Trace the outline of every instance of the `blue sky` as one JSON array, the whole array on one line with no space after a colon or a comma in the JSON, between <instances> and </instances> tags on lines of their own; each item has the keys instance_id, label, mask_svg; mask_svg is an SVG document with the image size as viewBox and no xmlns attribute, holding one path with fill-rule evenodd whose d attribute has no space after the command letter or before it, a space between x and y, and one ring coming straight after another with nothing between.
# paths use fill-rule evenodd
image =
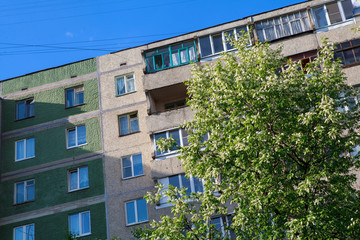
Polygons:
<instances>
[{"instance_id":1,"label":"blue sky","mask_svg":"<svg viewBox=\"0 0 360 240\"><path fill-rule=\"evenodd\" d=\"M49 68L81 60L106 54L115 51L144 44L158 40L205 28L263 12L302 2L305 0L255 0L251 1L237 0L159 0L155 1L137 0L15 0L8 1L0 0L0 80L6 79Z\"/></svg>"}]
</instances>

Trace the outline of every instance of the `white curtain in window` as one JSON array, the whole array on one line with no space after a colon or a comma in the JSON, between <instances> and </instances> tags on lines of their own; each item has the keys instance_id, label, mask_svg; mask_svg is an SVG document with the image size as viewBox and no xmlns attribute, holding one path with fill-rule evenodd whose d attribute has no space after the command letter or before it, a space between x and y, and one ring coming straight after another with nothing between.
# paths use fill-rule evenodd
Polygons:
<instances>
[{"instance_id":1,"label":"white curtain in window","mask_svg":"<svg viewBox=\"0 0 360 240\"><path fill-rule=\"evenodd\" d=\"M177 50L176 52L172 52L171 56L172 54L172 62L173 66L179 65L180 63L179 58L179 54Z\"/></svg>"}]
</instances>

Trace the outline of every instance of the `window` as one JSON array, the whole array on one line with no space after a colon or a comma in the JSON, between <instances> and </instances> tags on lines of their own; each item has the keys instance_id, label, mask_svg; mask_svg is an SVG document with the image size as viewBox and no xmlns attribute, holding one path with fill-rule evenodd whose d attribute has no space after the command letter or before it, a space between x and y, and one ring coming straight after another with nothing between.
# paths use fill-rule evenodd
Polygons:
<instances>
[{"instance_id":1,"label":"window","mask_svg":"<svg viewBox=\"0 0 360 240\"><path fill-rule=\"evenodd\" d=\"M182 100L180 100L173 102L168 103L164 105L165 110L170 110L180 108L186 106L186 100L184 99Z\"/></svg>"},{"instance_id":2,"label":"window","mask_svg":"<svg viewBox=\"0 0 360 240\"><path fill-rule=\"evenodd\" d=\"M83 212L75 214L69 215L69 231L73 234L77 236L83 236L91 234L90 214L90 211L85 211L87 212Z\"/></svg>"},{"instance_id":3,"label":"window","mask_svg":"<svg viewBox=\"0 0 360 240\"><path fill-rule=\"evenodd\" d=\"M121 76L116 78L116 96L122 95L128 93L134 92L135 90L135 86L134 75L132 74L128 74L130 75Z\"/></svg>"},{"instance_id":4,"label":"window","mask_svg":"<svg viewBox=\"0 0 360 240\"><path fill-rule=\"evenodd\" d=\"M360 39L353 39L355 40L346 41L338 44L334 56L335 60L340 59L343 65L346 66L350 66L354 64L358 64L360 61Z\"/></svg>"},{"instance_id":5,"label":"window","mask_svg":"<svg viewBox=\"0 0 360 240\"><path fill-rule=\"evenodd\" d=\"M341 22L342 22L353 17L353 7L351 1L352 0L346 0L342 1L338 1L325 4L319 7L313 8L312 11L315 23L318 29L319 28L324 27Z\"/></svg>"},{"instance_id":6,"label":"window","mask_svg":"<svg viewBox=\"0 0 360 240\"><path fill-rule=\"evenodd\" d=\"M86 138L86 126L84 125L80 125L82 126L78 126L71 128L67 129L67 148L71 148L83 145L87 143Z\"/></svg>"},{"instance_id":7,"label":"window","mask_svg":"<svg viewBox=\"0 0 360 240\"><path fill-rule=\"evenodd\" d=\"M221 32L221 33L212 34L207 36L201 37L199 39L201 57L205 57L216 54L226 51L232 50L234 48L227 40L226 36L235 37L237 40L237 34L241 34L243 30L243 32L247 32L247 28L245 27L239 27L241 28L236 28Z\"/></svg>"},{"instance_id":8,"label":"window","mask_svg":"<svg viewBox=\"0 0 360 240\"><path fill-rule=\"evenodd\" d=\"M14 240L35 240L35 237L34 224L29 224L27 225L26 225L14 228Z\"/></svg>"},{"instance_id":9,"label":"window","mask_svg":"<svg viewBox=\"0 0 360 240\"><path fill-rule=\"evenodd\" d=\"M137 176L143 175L142 154L136 154L138 155L134 155L123 157L122 160L123 178L129 178Z\"/></svg>"},{"instance_id":10,"label":"window","mask_svg":"<svg viewBox=\"0 0 360 240\"><path fill-rule=\"evenodd\" d=\"M294 55L286 57L289 58L290 58L294 61L300 61L303 69L305 68L306 64L308 64L310 62L314 61L314 60L317 56L317 50L313 50L309 51Z\"/></svg>"},{"instance_id":11,"label":"window","mask_svg":"<svg viewBox=\"0 0 360 240\"><path fill-rule=\"evenodd\" d=\"M145 55L147 70L148 73L157 71L189 63L197 60L196 44L194 40L186 41L163 47L150 51L146 52Z\"/></svg>"},{"instance_id":12,"label":"window","mask_svg":"<svg viewBox=\"0 0 360 240\"><path fill-rule=\"evenodd\" d=\"M176 175L164 178L158 179L158 182L164 186L162 190L162 191L166 191L168 189L169 185L171 185L178 188L186 188L186 194L190 194L194 192L203 192L204 190L203 181L195 177L191 177L189 178L184 175L186 174L178 174L180 175ZM160 198L160 203L161 205L165 204L169 205L168 202L168 198L164 196Z\"/></svg>"},{"instance_id":13,"label":"window","mask_svg":"<svg viewBox=\"0 0 360 240\"><path fill-rule=\"evenodd\" d=\"M15 142L15 161L19 161L34 157L35 157L35 141L33 137L31 138L30 138L19 140Z\"/></svg>"},{"instance_id":14,"label":"window","mask_svg":"<svg viewBox=\"0 0 360 240\"><path fill-rule=\"evenodd\" d=\"M120 136L126 135L131 133L138 132L139 130L138 118L137 113L130 113L132 114L128 114L120 116L119 115L119 120Z\"/></svg>"},{"instance_id":15,"label":"window","mask_svg":"<svg viewBox=\"0 0 360 240\"><path fill-rule=\"evenodd\" d=\"M172 130L169 130L164 132L156 133L153 136L154 140L155 152L155 156L157 157L171 154L175 153L178 149L177 147L173 147L173 148L166 151L162 152L158 149L157 140L161 139L159 138L167 139L171 137L175 140L178 146L183 146L188 145L188 143L187 139L188 135L186 131L183 129L176 129Z\"/></svg>"},{"instance_id":16,"label":"window","mask_svg":"<svg viewBox=\"0 0 360 240\"><path fill-rule=\"evenodd\" d=\"M307 31L311 30L308 16L307 11L300 11L302 12L297 12L279 17L260 22L255 24L256 32L257 30L258 37L261 42L268 41L284 37L293 35Z\"/></svg>"},{"instance_id":17,"label":"window","mask_svg":"<svg viewBox=\"0 0 360 240\"><path fill-rule=\"evenodd\" d=\"M16 102L16 120L19 120L32 117L34 116L34 100L35 99L31 98L29 99L28 99Z\"/></svg>"},{"instance_id":18,"label":"window","mask_svg":"<svg viewBox=\"0 0 360 240\"><path fill-rule=\"evenodd\" d=\"M29 180L21 182L15 183L15 203L17 204L25 202L34 200L35 198L35 180L33 179L31 180Z\"/></svg>"},{"instance_id":19,"label":"window","mask_svg":"<svg viewBox=\"0 0 360 240\"><path fill-rule=\"evenodd\" d=\"M69 191L73 191L82 189L90 187L89 186L88 169L87 165L86 167L82 167L74 169L69 170L68 173L68 179L69 185L68 187Z\"/></svg>"},{"instance_id":20,"label":"window","mask_svg":"<svg viewBox=\"0 0 360 240\"><path fill-rule=\"evenodd\" d=\"M232 222L232 216L230 215L226 216L225 216L213 218L211 220L211 224L213 224L216 231L216 232L214 235L220 238L228 237L228 238L232 239L236 239L236 236L234 232L230 230L226 230L226 228L230 227Z\"/></svg>"},{"instance_id":21,"label":"window","mask_svg":"<svg viewBox=\"0 0 360 240\"><path fill-rule=\"evenodd\" d=\"M84 87L82 86L78 86L73 88L67 89L65 90L66 104L66 106L67 108L79 105L84 104Z\"/></svg>"},{"instance_id":22,"label":"window","mask_svg":"<svg viewBox=\"0 0 360 240\"><path fill-rule=\"evenodd\" d=\"M126 217L127 225L130 225L148 221L147 208L146 200L142 198L143 199L139 199L131 201L125 203L126 207Z\"/></svg>"}]
</instances>

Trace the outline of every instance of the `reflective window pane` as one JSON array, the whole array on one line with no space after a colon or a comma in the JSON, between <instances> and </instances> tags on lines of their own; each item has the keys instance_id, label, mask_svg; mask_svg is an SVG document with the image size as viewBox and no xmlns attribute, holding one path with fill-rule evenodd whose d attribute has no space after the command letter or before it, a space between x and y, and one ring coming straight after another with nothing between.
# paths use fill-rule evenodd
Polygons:
<instances>
[{"instance_id":1,"label":"reflective window pane","mask_svg":"<svg viewBox=\"0 0 360 240\"><path fill-rule=\"evenodd\" d=\"M328 25L328 23L326 17L326 12L324 6L321 6L321 7L313 9L313 10L318 27L323 27Z\"/></svg>"},{"instance_id":2,"label":"reflective window pane","mask_svg":"<svg viewBox=\"0 0 360 240\"><path fill-rule=\"evenodd\" d=\"M135 91L135 85L134 76L132 75L128 76L127 77L127 92L131 92Z\"/></svg>"},{"instance_id":3,"label":"reflective window pane","mask_svg":"<svg viewBox=\"0 0 360 240\"><path fill-rule=\"evenodd\" d=\"M74 214L69 216L69 227L70 232L76 235L79 235L80 234L79 223L79 214Z\"/></svg>"},{"instance_id":4,"label":"reflective window pane","mask_svg":"<svg viewBox=\"0 0 360 240\"><path fill-rule=\"evenodd\" d=\"M76 133L75 129L70 129L72 130L68 130L68 147L71 147L76 146Z\"/></svg>"},{"instance_id":5,"label":"reflective window pane","mask_svg":"<svg viewBox=\"0 0 360 240\"><path fill-rule=\"evenodd\" d=\"M86 126L84 125L80 126L77 126L77 135L78 145L85 144L86 142Z\"/></svg>"},{"instance_id":6,"label":"reflective window pane","mask_svg":"<svg viewBox=\"0 0 360 240\"><path fill-rule=\"evenodd\" d=\"M121 77L117 79L117 95L120 95L125 93L125 81L124 77Z\"/></svg>"},{"instance_id":7,"label":"reflective window pane","mask_svg":"<svg viewBox=\"0 0 360 240\"><path fill-rule=\"evenodd\" d=\"M88 171L88 167L81 167L83 168L79 168L79 178L80 184L79 182L80 188L85 188L89 186Z\"/></svg>"},{"instance_id":8,"label":"reflective window pane","mask_svg":"<svg viewBox=\"0 0 360 240\"><path fill-rule=\"evenodd\" d=\"M224 51L223 41L222 38L222 34L216 34L218 35L213 35L212 38L213 41L214 53L218 53Z\"/></svg>"},{"instance_id":9,"label":"reflective window pane","mask_svg":"<svg viewBox=\"0 0 360 240\"><path fill-rule=\"evenodd\" d=\"M137 154L139 155L135 155L134 154L133 159L134 175L136 176L144 174L143 173L142 156L141 154Z\"/></svg>"},{"instance_id":10,"label":"reflective window pane","mask_svg":"<svg viewBox=\"0 0 360 240\"><path fill-rule=\"evenodd\" d=\"M136 200L137 204L138 221L139 222L143 222L148 220L147 212L147 208L146 201L145 199L138 199L140 200Z\"/></svg>"},{"instance_id":11,"label":"reflective window pane","mask_svg":"<svg viewBox=\"0 0 360 240\"><path fill-rule=\"evenodd\" d=\"M26 139L26 158L30 158L35 156L35 142L34 138L28 138L30 139Z\"/></svg>"},{"instance_id":12,"label":"reflective window pane","mask_svg":"<svg viewBox=\"0 0 360 240\"><path fill-rule=\"evenodd\" d=\"M123 116L119 118L120 124L120 135L124 135L130 133L129 128L128 120L128 116L126 115L127 116Z\"/></svg>"},{"instance_id":13,"label":"reflective window pane","mask_svg":"<svg viewBox=\"0 0 360 240\"><path fill-rule=\"evenodd\" d=\"M199 38L199 40L201 55L203 57L208 56L212 54L211 46L210 41L210 37L208 36L204 37Z\"/></svg>"},{"instance_id":14,"label":"reflective window pane","mask_svg":"<svg viewBox=\"0 0 360 240\"><path fill-rule=\"evenodd\" d=\"M21 203L25 201L25 183L23 182L19 183L17 183L16 186L16 203Z\"/></svg>"},{"instance_id":15,"label":"reflective window pane","mask_svg":"<svg viewBox=\"0 0 360 240\"><path fill-rule=\"evenodd\" d=\"M81 234L87 234L91 232L90 229L90 212L86 212L81 214L82 221L81 222L82 225L81 230L82 230Z\"/></svg>"},{"instance_id":16,"label":"reflective window pane","mask_svg":"<svg viewBox=\"0 0 360 240\"><path fill-rule=\"evenodd\" d=\"M25 146L25 140L20 140L22 141L17 141L16 144L16 160L24 159L25 157L25 150L24 152Z\"/></svg>"},{"instance_id":17,"label":"reflective window pane","mask_svg":"<svg viewBox=\"0 0 360 240\"><path fill-rule=\"evenodd\" d=\"M66 107L69 107L74 106L74 91L76 90L72 89L68 89L67 91L66 89Z\"/></svg>"},{"instance_id":18,"label":"reflective window pane","mask_svg":"<svg viewBox=\"0 0 360 240\"><path fill-rule=\"evenodd\" d=\"M126 207L127 223L130 224L134 223L136 222L135 211L135 202L128 202L126 203Z\"/></svg>"}]
</instances>

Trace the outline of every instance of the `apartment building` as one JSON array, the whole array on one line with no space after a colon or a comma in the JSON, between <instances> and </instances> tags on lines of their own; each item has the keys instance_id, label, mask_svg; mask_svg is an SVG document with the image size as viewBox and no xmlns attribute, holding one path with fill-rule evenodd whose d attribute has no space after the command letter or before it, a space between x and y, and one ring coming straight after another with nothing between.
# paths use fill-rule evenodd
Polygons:
<instances>
[{"instance_id":1,"label":"apartment building","mask_svg":"<svg viewBox=\"0 0 360 240\"><path fill-rule=\"evenodd\" d=\"M0 225L1 239L64 239L70 230L81 236L91 235L91 239L95 237L106 238L106 216L104 195L103 160L100 128L99 97L96 59L90 59L4 81L2 81L2 138L0 203Z\"/></svg>"},{"instance_id":2,"label":"apartment building","mask_svg":"<svg viewBox=\"0 0 360 240\"><path fill-rule=\"evenodd\" d=\"M0 230L8 240L22 234L22 240L31 233L37 239L60 239L68 231L76 232L83 239L120 237L124 239L132 239L131 229L140 227L164 214L170 214L170 206L163 197L157 205L148 205L142 196L153 190L156 183L187 187L189 192L203 191L202 181L194 177L186 178L176 149L165 152L157 150L156 139L172 137L181 145L187 145L187 133L178 126L193 119L193 113L185 103L187 92L183 81L189 78L191 65L208 63L219 58L221 53L237 51L225 41L226 34L235 36L243 31L253 31L249 43L268 41L274 46L283 45L283 55L307 63L315 57L324 37L337 44L336 56L343 60L343 70L347 75L349 84L356 86L360 84L358 77L360 70L360 35L354 32L360 7L358 1L344 0L312 0L186 34L59 67L7 80L2 83L2 144ZM214 216L213 224L226 224L227 216ZM50 231L54 238L49 238Z\"/></svg>"}]
</instances>

